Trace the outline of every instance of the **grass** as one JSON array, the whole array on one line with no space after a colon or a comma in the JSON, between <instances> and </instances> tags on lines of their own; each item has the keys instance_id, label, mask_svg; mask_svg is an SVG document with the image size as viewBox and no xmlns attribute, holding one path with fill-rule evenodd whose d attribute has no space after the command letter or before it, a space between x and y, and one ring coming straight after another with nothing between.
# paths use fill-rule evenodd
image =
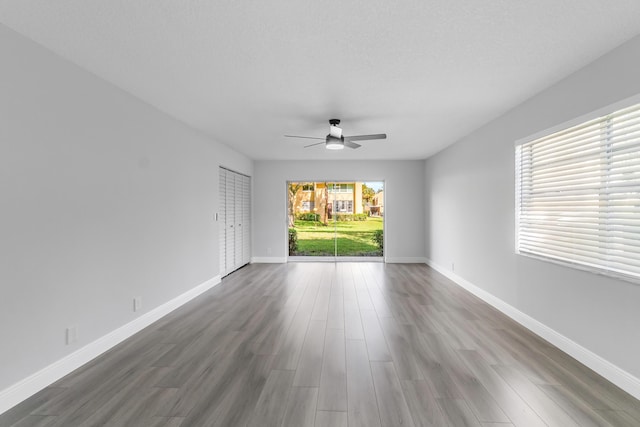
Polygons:
<instances>
[{"instance_id":1,"label":"grass","mask_svg":"<svg viewBox=\"0 0 640 427\"><path fill-rule=\"evenodd\" d=\"M296 253L290 255L309 256L334 256L334 239L337 233L337 256L381 256L382 253L372 239L375 231L383 229L383 222L382 218L371 217L364 221L349 221L331 222L326 226L319 222L295 220L295 225L298 235L298 249Z\"/></svg>"}]
</instances>

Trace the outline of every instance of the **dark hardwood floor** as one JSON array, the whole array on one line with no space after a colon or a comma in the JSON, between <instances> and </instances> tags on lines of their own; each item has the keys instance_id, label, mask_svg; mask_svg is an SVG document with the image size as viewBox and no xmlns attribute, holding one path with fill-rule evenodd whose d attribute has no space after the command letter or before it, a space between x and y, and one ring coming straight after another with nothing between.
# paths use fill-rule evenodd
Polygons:
<instances>
[{"instance_id":1,"label":"dark hardwood floor","mask_svg":"<svg viewBox=\"0 0 640 427\"><path fill-rule=\"evenodd\" d=\"M336 427L417 426L640 426L640 402L426 266L373 263L294 263L274 265L250 265L225 278L222 283L108 352L0 416L0 426L296 426Z\"/></svg>"}]
</instances>

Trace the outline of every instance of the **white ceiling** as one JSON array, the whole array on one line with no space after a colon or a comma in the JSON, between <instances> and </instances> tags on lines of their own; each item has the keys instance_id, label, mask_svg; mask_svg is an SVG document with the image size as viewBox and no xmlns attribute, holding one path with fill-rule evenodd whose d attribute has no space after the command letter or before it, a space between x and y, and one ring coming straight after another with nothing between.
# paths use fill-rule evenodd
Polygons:
<instances>
[{"instance_id":1,"label":"white ceiling","mask_svg":"<svg viewBox=\"0 0 640 427\"><path fill-rule=\"evenodd\" d=\"M428 157L627 40L640 33L640 0L402 0L293 0L289 1L193 0L0 0L0 22L165 112L255 159L420 159ZM287 134L323 137L328 133L328 118L340 118L345 135L387 132L388 140L364 142L359 150L330 151L320 147L301 148L312 141L283 138Z\"/></svg>"}]
</instances>

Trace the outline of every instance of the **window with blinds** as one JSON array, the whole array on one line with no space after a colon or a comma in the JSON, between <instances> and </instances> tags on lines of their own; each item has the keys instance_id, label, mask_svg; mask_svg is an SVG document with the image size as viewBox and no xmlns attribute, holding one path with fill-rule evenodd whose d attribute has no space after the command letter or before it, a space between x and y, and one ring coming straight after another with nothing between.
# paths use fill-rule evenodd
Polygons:
<instances>
[{"instance_id":1,"label":"window with blinds","mask_svg":"<svg viewBox=\"0 0 640 427\"><path fill-rule=\"evenodd\" d=\"M516 146L516 231L517 249L519 253L542 257L611 275L640 278L640 103L560 131Z\"/></svg>"}]
</instances>

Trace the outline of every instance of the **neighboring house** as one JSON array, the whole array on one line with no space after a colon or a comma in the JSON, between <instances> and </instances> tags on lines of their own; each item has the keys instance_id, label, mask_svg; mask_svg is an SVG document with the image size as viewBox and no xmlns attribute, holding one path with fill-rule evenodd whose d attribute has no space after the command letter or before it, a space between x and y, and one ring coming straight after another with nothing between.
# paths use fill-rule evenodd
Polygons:
<instances>
[{"instance_id":1,"label":"neighboring house","mask_svg":"<svg viewBox=\"0 0 640 427\"><path fill-rule=\"evenodd\" d=\"M304 183L292 183L293 185L297 184L301 186L296 193L293 208L295 214L304 213L317 213L319 221L325 221L325 206L328 217L327 219L331 219L334 213L339 213L354 214L363 213L362 192L362 182L342 182L338 183L312 182L306 182Z\"/></svg>"},{"instance_id":2,"label":"neighboring house","mask_svg":"<svg viewBox=\"0 0 640 427\"><path fill-rule=\"evenodd\" d=\"M370 215L375 216L384 216L384 191L382 190L375 194L375 195L371 200L371 206L369 207Z\"/></svg>"}]
</instances>

